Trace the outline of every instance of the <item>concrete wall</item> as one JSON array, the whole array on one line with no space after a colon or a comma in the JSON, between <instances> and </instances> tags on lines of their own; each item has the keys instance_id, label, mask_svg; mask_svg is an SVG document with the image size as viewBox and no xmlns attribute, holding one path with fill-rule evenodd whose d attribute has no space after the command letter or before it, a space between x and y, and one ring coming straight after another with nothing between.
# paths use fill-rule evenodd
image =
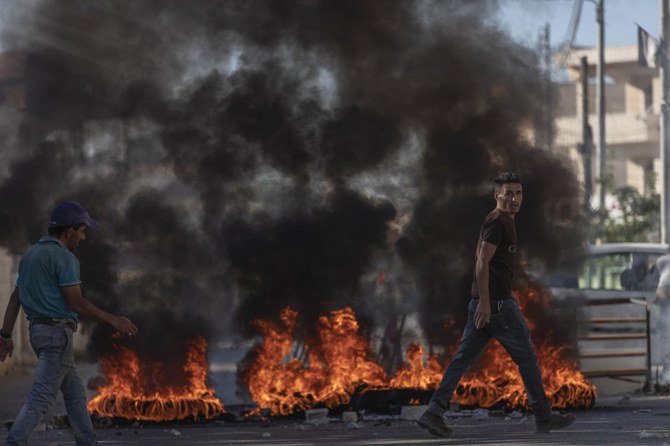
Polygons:
<instances>
[{"instance_id":1,"label":"concrete wall","mask_svg":"<svg viewBox=\"0 0 670 446\"><path fill-rule=\"evenodd\" d=\"M25 321L25 317L21 311L13 332L15 350L13 356L0 363L0 377L15 371L21 366L31 362L32 358L27 336L27 327ZM16 276L15 269L15 259L3 249L0 252L0 317L4 318L5 310L11 294L13 290Z\"/></svg>"}]
</instances>

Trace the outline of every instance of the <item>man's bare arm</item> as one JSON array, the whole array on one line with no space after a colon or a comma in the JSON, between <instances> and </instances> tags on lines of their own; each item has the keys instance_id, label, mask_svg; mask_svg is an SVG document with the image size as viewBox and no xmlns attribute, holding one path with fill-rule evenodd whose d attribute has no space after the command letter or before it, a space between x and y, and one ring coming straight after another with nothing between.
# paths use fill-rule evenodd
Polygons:
<instances>
[{"instance_id":1,"label":"man's bare arm","mask_svg":"<svg viewBox=\"0 0 670 446\"><path fill-rule=\"evenodd\" d=\"M475 325L478 329L483 327L488 323L490 315L489 275L489 264L497 248L496 246L483 240L480 244L476 264L476 281L478 293L480 301L475 312Z\"/></svg>"},{"instance_id":2,"label":"man's bare arm","mask_svg":"<svg viewBox=\"0 0 670 446\"><path fill-rule=\"evenodd\" d=\"M77 313L98 321L105 322L111 325L123 335L130 336L137 334L137 328L130 320L123 316L114 315L99 308L84 297L81 292L81 288L78 284L61 288L66 298L70 309Z\"/></svg>"},{"instance_id":3,"label":"man's bare arm","mask_svg":"<svg viewBox=\"0 0 670 446\"><path fill-rule=\"evenodd\" d=\"M20 305L18 288L15 288L11 295L5 312L2 329L2 332L6 334L11 335L17 318L19 313ZM0 340L0 362L3 362L7 357L11 358L13 351L13 342L11 338Z\"/></svg>"},{"instance_id":4,"label":"man's bare arm","mask_svg":"<svg viewBox=\"0 0 670 446\"><path fill-rule=\"evenodd\" d=\"M19 294L18 288L15 288L11 295L5 312L2 329L3 333L11 334L18 316L20 307Z\"/></svg>"}]
</instances>

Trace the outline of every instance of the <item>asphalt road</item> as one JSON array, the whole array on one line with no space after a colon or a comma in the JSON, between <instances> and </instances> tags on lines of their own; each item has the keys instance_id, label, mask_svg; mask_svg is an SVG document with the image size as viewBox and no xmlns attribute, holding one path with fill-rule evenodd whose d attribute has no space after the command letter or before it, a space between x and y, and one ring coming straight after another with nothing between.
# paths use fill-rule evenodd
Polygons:
<instances>
[{"instance_id":1,"label":"asphalt road","mask_svg":"<svg viewBox=\"0 0 670 446\"><path fill-rule=\"evenodd\" d=\"M470 418L460 418L452 421L455 432L452 438L442 439L433 437L410 421L393 420L389 422L377 421L360 421L355 429L350 424L334 421L324 426L312 426L298 420L274 420L265 426L255 422L229 423L215 423L203 426L183 425L112 427L98 430L100 444L106 445L282 445L286 446L319 445L426 445L436 444L457 445L661 445L670 443L670 414L668 400L640 398L627 407L603 408L579 413L577 422L563 431L546 434L534 434L532 417L527 416L508 420L504 417ZM67 430L55 429L34 433L30 445L73 445L74 441ZM6 432L2 433L0 440L5 438Z\"/></svg>"},{"instance_id":2,"label":"asphalt road","mask_svg":"<svg viewBox=\"0 0 670 446\"><path fill-rule=\"evenodd\" d=\"M463 413L449 420L455 435L447 440L434 437L411 421L401 419L397 416L367 415L354 424L343 422L337 416L330 417L328 425L313 425L300 418L286 419L272 419L266 423L255 421L218 421L205 424L177 423L154 424L148 423L126 423L97 428L100 444L105 445L280 445L286 446L321 445L517 445L670 445L670 396L635 393L625 397L614 395L599 398L594 409L575 412L578 418L576 422L564 430L547 434L534 434L533 416L484 411ZM0 379L0 421L10 421L18 412L31 386L32 374L31 369ZM74 440L69 430L56 428L53 424L53 416L65 413L61 398L45 417L45 423L31 437L29 445L75 445ZM78 366L83 377L94 375L97 371L94 366L82 364ZM4 443L8 431L0 425L0 444Z\"/></svg>"},{"instance_id":3,"label":"asphalt road","mask_svg":"<svg viewBox=\"0 0 670 446\"><path fill-rule=\"evenodd\" d=\"M218 421L205 424L166 423L160 424L137 423L97 428L101 445L281 445L285 446L330 445L489 445L670 445L670 396L632 395L630 400L614 397L600 400L595 409L576 412L578 418L575 423L562 431L536 435L532 416L517 414L495 414L483 411L449 419L455 435L447 440L434 437L412 422L395 417L370 415L355 423L346 423L333 416L327 425L312 425L301 419L273 419L264 423L257 421ZM48 419L31 438L30 445L75 445L70 430L55 428ZM4 428L0 434L0 443L6 438L7 432ZM4 395L4 384L0 389L0 396Z\"/></svg>"}]
</instances>

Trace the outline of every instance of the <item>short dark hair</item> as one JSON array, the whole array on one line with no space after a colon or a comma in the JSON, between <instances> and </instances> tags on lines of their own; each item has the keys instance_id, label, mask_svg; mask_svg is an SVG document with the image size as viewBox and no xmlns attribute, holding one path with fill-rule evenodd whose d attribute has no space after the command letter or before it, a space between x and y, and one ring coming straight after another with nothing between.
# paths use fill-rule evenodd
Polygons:
<instances>
[{"instance_id":1,"label":"short dark hair","mask_svg":"<svg viewBox=\"0 0 670 446\"><path fill-rule=\"evenodd\" d=\"M81 224L67 226L49 227L47 228L49 236L50 235L56 235L56 236L64 232L69 228L74 228L72 229L78 230L84 223L79 223Z\"/></svg>"},{"instance_id":2,"label":"short dark hair","mask_svg":"<svg viewBox=\"0 0 670 446\"><path fill-rule=\"evenodd\" d=\"M521 178L516 174L512 172L508 171L499 174L494 180L495 185L499 188L504 184L511 183L516 183L521 184Z\"/></svg>"}]
</instances>

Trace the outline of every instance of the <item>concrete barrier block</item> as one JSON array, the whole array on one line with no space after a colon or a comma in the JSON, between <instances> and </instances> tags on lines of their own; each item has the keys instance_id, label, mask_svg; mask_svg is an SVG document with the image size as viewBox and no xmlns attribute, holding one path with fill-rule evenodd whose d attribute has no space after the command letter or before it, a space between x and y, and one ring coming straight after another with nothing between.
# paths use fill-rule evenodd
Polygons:
<instances>
[{"instance_id":1,"label":"concrete barrier block","mask_svg":"<svg viewBox=\"0 0 670 446\"><path fill-rule=\"evenodd\" d=\"M409 406L402 406L401 411L401 418L405 420L417 420L423 413L427 409L428 405L411 405Z\"/></svg>"},{"instance_id":2,"label":"concrete barrier block","mask_svg":"<svg viewBox=\"0 0 670 446\"><path fill-rule=\"evenodd\" d=\"M342 413L342 422L348 423L350 422L354 422L354 423L358 421L358 416L357 412L350 411L346 411Z\"/></svg>"},{"instance_id":3,"label":"concrete barrier block","mask_svg":"<svg viewBox=\"0 0 670 446\"><path fill-rule=\"evenodd\" d=\"M330 420L329 421L328 414L328 409L324 408L317 409L312 409L305 411L305 418L306 418L305 422L309 424L320 425L328 424Z\"/></svg>"}]
</instances>

